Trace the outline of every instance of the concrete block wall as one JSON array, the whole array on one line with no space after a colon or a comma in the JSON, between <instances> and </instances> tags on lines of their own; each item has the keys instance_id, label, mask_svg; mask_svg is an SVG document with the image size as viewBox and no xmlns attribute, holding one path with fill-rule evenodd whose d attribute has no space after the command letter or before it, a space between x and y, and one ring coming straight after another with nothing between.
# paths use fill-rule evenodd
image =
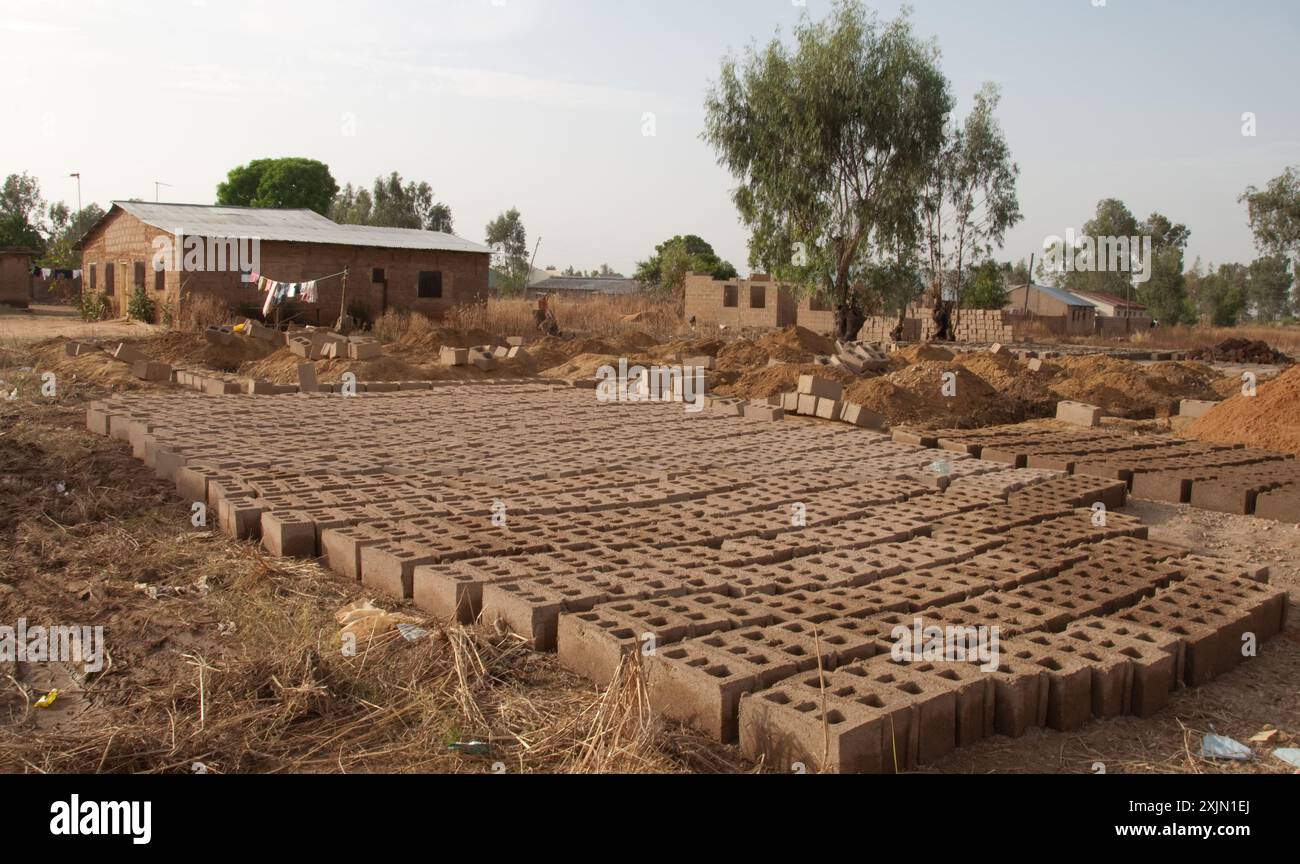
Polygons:
<instances>
[{"instance_id":1,"label":"concrete block wall","mask_svg":"<svg viewBox=\"0 0 1300 864\"><path fill-rule=\"evenodd\" d=\"M685 314L688 319L694 317L698 324L737 327L778 328L796 324L798 308L792 292L786 287L765 277L730 280L714 280L710 274L689 273L685 281ZM729 295L733 295L735 305L727 305ZM755 299L761 299L761 305L755 305Z\"/></svg>"},{"instance_id":2,"label":"concrete block wall","mask_svg":"<svg viewBox=\"0 0 1300 864\"><path fill-rule=\"evenodd\" d=\"M402 308L436 317L453 307L487 297L490 256L478 253L391 249L345 245L264 241L260 243L260 273L283 282L304 281L350 269L345 304L362 303L377 317L386 308ZM146 224L127 212L120 212L84 245L82 253L83 287L102 293L105 289L107 268L114 269L115 288L112 303L115 314L124 316L134 285L135 263L145 264L145 287L159 305L182 317L187 303L204 293L234 305L260 305L264 297L237 272L179 272L180 261L165 273L163 291L156 291L152 264L156 237L174 243L172 233ZM318 303L295 302L310 323L334 320L338 315L344 285L336 278L320 282ZM420 271L442 272L442 297L435 300L417 297ZM383 281L373 281L375 268L383 268ZM95 266L94 284L89 270Z\"/></svg>"}]
</instances>

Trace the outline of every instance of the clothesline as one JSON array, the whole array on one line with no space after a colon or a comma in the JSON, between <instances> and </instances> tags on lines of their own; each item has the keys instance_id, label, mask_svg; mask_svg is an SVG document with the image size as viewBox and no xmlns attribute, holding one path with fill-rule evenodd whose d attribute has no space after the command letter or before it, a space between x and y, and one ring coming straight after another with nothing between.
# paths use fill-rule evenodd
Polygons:
<instances>
[{"instance_id":1,"label":"clothesline","mask_svg":"<svg viewBox=\"0 0 1300 864\"><path fill-rule=\"evenodd\" d=\"M254 272L249 276L256 280L258 290L267 294L262 311L264 317L269 316L272 310L288 299L303 298L304 302L315 303L318 299L318 282L346 275L350 271L346 269L338 273L302 282L281 282Z\"/></svg>"}]
</instances>

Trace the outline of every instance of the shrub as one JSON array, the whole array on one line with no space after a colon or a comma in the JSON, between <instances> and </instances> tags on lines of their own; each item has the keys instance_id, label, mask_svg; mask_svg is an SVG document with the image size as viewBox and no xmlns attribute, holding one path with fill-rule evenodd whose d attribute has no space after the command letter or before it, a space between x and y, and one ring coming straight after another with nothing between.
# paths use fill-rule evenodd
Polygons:
<instances>
[{"instance_id":1,"label":"shrub","mask_svg":"<svg viewBox=\"0 0 1300 864\"><path fill-rule=\"evenodd\" d=\"M107 295L99 292L82 292L73 302L81 318L86 321L96 321L106 319L110 313L110 306Z\"/></svg>"},{"instance_id":2,"label":"shrub","mask_svg":"<svg viewBox=\"0 0 1300 864\"><path fill-rule=\"evenodd\" d=\"M129 298L127 310L129 317L148 323L154 323L157 315L157 308L155 303L143 287L137 287Z\"/></svg>"}]
</instances>

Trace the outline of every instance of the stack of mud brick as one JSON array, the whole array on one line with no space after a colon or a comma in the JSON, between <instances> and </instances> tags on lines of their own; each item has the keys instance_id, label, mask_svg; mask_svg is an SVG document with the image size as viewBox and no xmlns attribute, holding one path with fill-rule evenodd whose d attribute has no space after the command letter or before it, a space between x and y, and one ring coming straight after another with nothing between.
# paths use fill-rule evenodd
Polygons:
<instances>
[{"instance_id":1,"label":"stack of mud brick","mask_svg":"<svg viewBox=\"0 0 1300 864\"><path fill-rule=\"evenodd\" d=\"M1018 467L1036 468L1110 480L1126 488L1133 497L1189 505L1197 508L1287 522L1300 522L1300 465L1292 455L1247 448L1239 445L1189 441L1166 435L1135 436L1118 431L1095 429L1072 431L1009 427L978 430L894 431L895 440L946 449Z\"/></svg>"},{"instance_id":2,"label":"stack of mud brick","mask_svg":"<svg viewBox=\"0 0 1300 864\"><path fill-rule=\"evenodd\" d=\"M376 339L362 336L344 336L333 331L311 328L288 331L284 334L285 343L291 352L297 356L313 361L327 359L349 359L361 361L376 359L382 355L382 346Z\"/></svg>"},{"instance_id":3,"label":"stack of mud brick","mask_svg":"<svg viewBox=\"0 0 1300 864\"><path fill-rule=\"evenodd\" d=\"M1014 340L1014 331L1010 318L1004 310L962 309L958 315L953 339L958 342L989 343L1008 343Z\"/></svg>"},{"instance_id":4,"label":"stack of mud brick","mask_svg":"<svg viewBox=\"0 0 1300 864\"><path fill-rule=\"evenodd\" d=\"M738 424L718 412L685 413L669 403L596 405L587 393L537 382L447 385L346 399L322 393L287 399L211 399L181 392L124 394L91 405L86 425L123 442L187 501L202 502L220 531L263 544L273 554L320 558L337 573L442 618L508 629L599 685L640 667L654 711L729 742L776 770L893 772L931 765L955 749L993 735L1019 736L1034 728L1073 729L1091 719L1157 712L1175 687L1203 685L1239 664L1244 636L1264 643L1284 625L1285 596L1267 585L1267 571L1148 541L1144 525L1124 513L1095 514L1092 503L1115 504L1126 485L1109 478L1058 472L977 458L983 451L1016 446L993 435L953 434L939 451L834 424ZM998 629L998 656L952 659L898 647L918 627ZM950 483L926 482L938 462ZM1092 448L1119 442L1093 432ZM520 459L519 453L546 452L546 460Z\"/></svg>"},{"instance_id":5,"label":"stack of mud brick","mask_svg":"<svg viewBox=\"0 0 1300 864\"><path fill-rule=\"evenodd\" d=\"M861 375L869 371L880 371L889 367L886 355L877 343L861 342L848 342L836 341L836 355L829 358L829 364L847 369L857 375Z\"/></svg>"},{"instance_id":6,"label":"stack of mud brick","mask_svg":"<svg viewBox=\"0 0 1300 864\"><path fill-rule=\"evenodd\" d=\"M883 428L886 419L881 415L856 403L844 399L842 385L837 382L812 375L802 375L799 380L797 390L778 397L785 413L843 422L858 427L878 430Z\"/></svg>"}]
</instances>

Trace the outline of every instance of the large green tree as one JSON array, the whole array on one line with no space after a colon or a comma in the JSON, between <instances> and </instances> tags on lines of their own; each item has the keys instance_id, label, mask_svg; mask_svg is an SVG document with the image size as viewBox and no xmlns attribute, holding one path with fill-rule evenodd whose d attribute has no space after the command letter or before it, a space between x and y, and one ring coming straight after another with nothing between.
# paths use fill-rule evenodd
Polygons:
<instances>
[{"instance_id":1,"label":"large green tree","mask_svg":"<svg viewBox=\"0 0 1300 864\"><path fill-rule=\"evenodd\" d=\"M492 267L500 279L502 290L506 293L519 293L526 289L530 266L525 228L517 208L511 208L487 224L485 231L487 245L493 248L495 261Z\"/></svg>"},{"instance_id":2,"label":"large green tree","mask_svg":"<svg viewBox=\"0 0 1300 864\"><path fill-rule=\"evenodd\" d=\"M1006 304L1006 270L995 261L990 259L970 268L964 279L959 284L959 302L962 307L980 309L1002 309Z\"/></svg>"},{"instance_id":3,"label":"large green tree","mask_svg":"<svg viewBox=\"0 0 1300 864\"><path fill-rule=\"evenodd\" d=\"M987 82L975 96L973 109L962 124L951 127L939 158L933 163L921 201L925 274L935 301L940 300L946 287L963 305L966 301L965 280L970 261L988 258L995 246L1000 246L1007 231L1022 219L1015 185L1020 170L1011 159L1010 149L994 114L1001 95L996 86ZM985 281L979 296L988 303L996 293L991 290L996 264L979 271Z\"/></svg>"},{"instance_id":4,"label":"large green tree","mask_svg":"<svg viewBox=\"0 0 1300 864\"><path fill-rule=\"evenodd\" d=\"M692 234L675 236L655 246L655 253L646 260L637 262L634 278L650 290L676 294L682 289L686 274L693 271L707 273L716 279L734 279L738 275L734 265L721 259L710 244L698 236Z\"/></svg>"},{"instance_id":5,"label":"large green tree","mask_svg":"<svg viewBox=\"0 0 1300 864\"><path fill-rule=\"evenodd\" d=\"M1217 269L1212 266L1203 274L1198 260L1186 276L1190 302L1201 321L1218 326L1234 326L1247 305L1249 297L1248 268L1240 264L1222 264Z\"/></svg>"},{"instance_id":6,"label":"large green tree","mask_svg":"<svg viewBox=\"0 0 1300 864\"><path fill-rule=\"evenodd\" d=\"M453 221L451 207L435 200L433 190L427 182L404 181L396 171L385 177L376 177L371 191L348 184L336 195L331 205L329 215L331 219L342 224L368 225L436 231L453 233Z\"/></svg>"},{"instance_id":7,"label":"large green tree","mask_svg":"<svg viewBox=\"0 0 1300 864\"><path fill-rule=\"evenodd\" d=\"M1152 316L1163 323L1173 324L1189 319L1183 254L1191 232L1184 226L1155 211L1144 221L1137 220L1127 206L1119 199L1110 198L1099 201L1095 214L1083 227L1083 235L1095 244L1095 254L1087 269L1077 269L1061 274L1063 286L1068 290L1106 293L1126 299L1136 299L1146 305ZM1141 238L1151 237L1151 261L1144 260L1145 245ZM1144 271L1147 280L1135 283L1135 277ZM1108 261L1115 252L1121 255L1120 261Z\"/></svg>"},{"instance_id":8,"label":"large green tree","mask_svg":"<svg viewBox=\"0 0 1300 864\"><path fill-rule=\"evenodd\" d=\"M1250 303L1254 316L1261 320L1275 321L1290 317L1293 312L1291 290L1294 278L1288 267L1289 263L1285 256L1276 255L1258 258L1249 265L1249 293Z\"/></svg>"},{"instance_id":9,"label":"large green tree","mask_svg":"<svg viewBox=\"0 0 1300 864\"><path fill-rule=\"evenodd\" d=\"M1300 260L1300 165L1285 168L1283 173L1269 182L1264 189L1249 186L1239 200L1248 206L1249 222L1258 247L1267 256L1286 256Z\"/></svg>"},{"instance_id":10,"label":"large green tree","mask_svg":"<svg viewBox=\"0 0 1300 864\"><path fill-rule=\"evenodd\" d=\"M322 215L328 215L331 203L338 191L338 187L327 166L319 161L296 157L254 160L233 169L228 173L227 180L217 186L217 204L263 208L310 209Z\"/></svg>"},{"instance_id":11,"label":"large green tree","mask_svg":"<svg viewBox=\"0 0 1300 864\"><path fill-rule=\"evenodd\" d=\"M40 260L43 266L66 268L80 267L81 255L75 248L76 243L105 215L105 211L97 204L93 203L74 214L69 207L61 202L49 206L49 216L50 230L44 257Z\"/></svg>"},{"instance_id":12,"label":"large green tree","mask_svg":"<svg viewBox=\"0 0 1300 864\"><path fill-rule=\"evenodd\" d=\"M704 139L716 149L720 161L740 183L732 197L750 234L750 263L784 280L822 293L835 307L838 333L854 339L865 318L865 293L854 289L872 265L916 246L920 193L944 142L944 122L953 105L947 82L938 67L938 48L917 38L906 15L884 23L858 0L839 0L827 18L817 23L805 15L795 30L792 48L775 38L763 49L750 48L741 60L729 56L723 61L720 78L707 95Z\"/></svg>"},{"instance_id":13,"label":"large green tree","mask_svg":"<svg viewBox=\"0 0 1300 864\"><path fill-rule=\"evenodd\" d=\"M27 173L8 175L0 187L0 246L25 247L42 254L45 250L44 223L47 205L41 194L39 181Z\"/></svg>"}]
</instances>

